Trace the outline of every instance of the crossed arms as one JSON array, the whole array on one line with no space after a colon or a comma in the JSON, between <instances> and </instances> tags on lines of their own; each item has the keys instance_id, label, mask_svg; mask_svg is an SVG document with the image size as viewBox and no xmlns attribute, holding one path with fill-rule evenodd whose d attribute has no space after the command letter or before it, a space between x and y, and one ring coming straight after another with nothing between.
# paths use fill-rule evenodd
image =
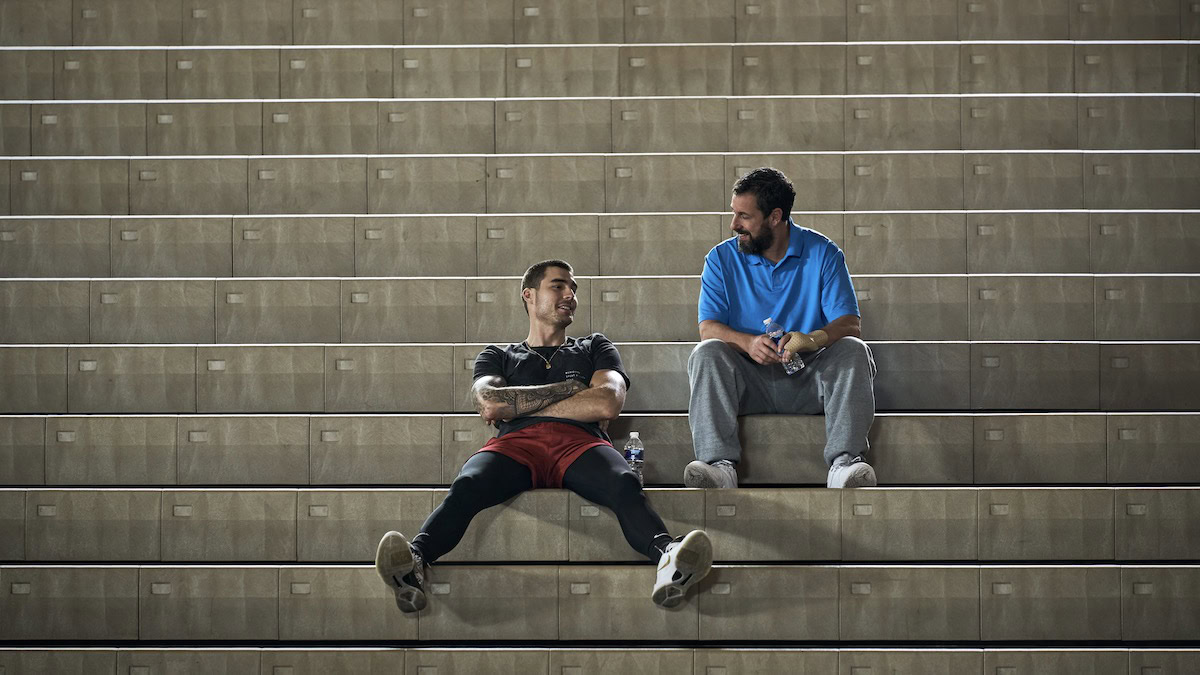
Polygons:
<instances>
[{"instance_id":1,"label":"crossed arms","mask_svg":"<svg viewBox=\"0 0 1200 675\"><path fill-rule=\"evenodd\" d=\"M588 386L574 379L545 385L527 386L506 386L505 380L498 376L484 376L476 379L472 387L472 396L475 409L489 425L536 413L540 416L569 419L581 422L602 422L616 418L622 410L626 394L626 386L623 378L616 370L596 370Z\"/></svg>"}]
</instances>

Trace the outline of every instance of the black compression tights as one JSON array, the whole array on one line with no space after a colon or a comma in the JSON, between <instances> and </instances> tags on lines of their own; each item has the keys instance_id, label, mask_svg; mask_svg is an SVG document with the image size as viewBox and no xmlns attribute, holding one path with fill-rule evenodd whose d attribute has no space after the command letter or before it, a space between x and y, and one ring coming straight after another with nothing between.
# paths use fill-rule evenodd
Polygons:
<instances>
[{"instance_id":1,"label":"black compression tights","mask_svg":"<svg viewBox=\"0 0 1200 675\"><path fill-rule=\"evenodd\" d=\"M474 516L485 509L498 504L532 488L531 471L517 461L495 452L481 452L474 455L465 463L443 502L429 516L412 542L426 563L431 563L456 547ZM633 549L657 562L670 537L662 520L648 504L637 477L629 468L622 455L609 445L588 448L565 472L563 486L588 500L611 509L616 515L626 539Z\"/></svg>"}]
</instances>

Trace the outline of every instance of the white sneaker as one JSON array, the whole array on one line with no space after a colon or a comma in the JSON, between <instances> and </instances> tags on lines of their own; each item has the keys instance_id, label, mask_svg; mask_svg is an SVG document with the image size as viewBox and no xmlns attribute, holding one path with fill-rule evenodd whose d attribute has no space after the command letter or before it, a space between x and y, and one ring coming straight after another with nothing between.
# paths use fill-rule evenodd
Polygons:
<instances>
[{"instance_id":1,"label":"white sneaker","mask_svg":"<svg viewBox=\"0 0 1200 675\"><path fill-rule=\"evenodd\" d=\"M393 589L397 605L402 612L409 613L418 612L426 607L426 598L424 589L426 566L420 556L401 533L394 531L388 531L379 542L375 559L375 566L381 578Z\"/></svg>"},{"instance_id":2,"label":"white sneaker","mask_svg":"<svg viewBox=\"0 0 1200 675\"><path fill-rule=\"evenodd\" d=\"M704 578L710 571L713 558L712 543L704 530L694 530L668 544L658 564L656 581L652 595L653 602L660 607L671 609L681 604L688 589Z\"/></svg>"},{"instance_id":3,"label":"white sneaker","mask_svg":"<svg viewBox=\"0 0 1200 675\"><path fill-rule=\"evenodd\" d=\"M685 467L684 476L684 483L686 487L697 488L738 488L738 483L736 470L732 462L723 459L711 464L697 460L691 462Z\"/></svg>"},{"instance_id":4,"label":"white sneaker","mask_svg":"<svg viewBox=\"0 0 1200 675\"><path fill-rule=\"evenodd\" d=\"M827 480L827 488L843 488L872 487L877 485L877 477L873 467L866 462L861 455L852 457L847 454L842 454L835 460L828 473Z\"/></svg>"}]
</instances>

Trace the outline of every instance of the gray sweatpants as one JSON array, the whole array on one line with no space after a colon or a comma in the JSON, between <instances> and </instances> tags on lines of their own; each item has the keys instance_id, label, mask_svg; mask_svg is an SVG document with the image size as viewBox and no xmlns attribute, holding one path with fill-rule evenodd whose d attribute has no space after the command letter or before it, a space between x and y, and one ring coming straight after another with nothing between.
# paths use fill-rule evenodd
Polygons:
<instances>
[{"instance_id":1,"label":"gray sweatpants","mask_svg":"<svg viewBox=\"0 0 1200 675\"><path fill-rule=\"evenodd\" d=\"M721 340L710 339L700 342L690 355L688 366L690 389L689 419L696 458L709 463L723 459L737 462L742 454L738 435L738 416L752 414L825 414L827 440L824 452L825 463L829 466L841 454L859 455L867 452L867 435L873 421L875 410L873 383L876 369L870 349L860 338L844 337L816 354L806 356L807 368L788 376L780 364L764 365L756 363Z\"/></svg>"}]
</instances>

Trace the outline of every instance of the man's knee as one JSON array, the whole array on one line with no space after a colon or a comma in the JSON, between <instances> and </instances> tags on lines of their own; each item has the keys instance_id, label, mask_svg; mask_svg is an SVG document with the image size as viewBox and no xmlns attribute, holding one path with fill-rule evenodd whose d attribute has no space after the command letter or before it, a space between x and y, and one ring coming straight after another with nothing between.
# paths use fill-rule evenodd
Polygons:
<instances>
[{"instance_id":1,"label":"man's knee","mask_svg":"<svg viewBox=\"0 0 1200 675\"><path fill-rule=\"evenodd\" d=\"M859 338L851 336L847 336L840 339L828 347L831 352L831 356L835 356L839 364L846 367L865 368L874 377L876 370L870 348L864 341Z\"/></svg>"},{"instance_id":2,"label":"man's knee","mask_svg":"<svg viewBox=\"0 0 1200 675\"><path fill-rule=\"evenodd\" d=\"M467 502L479 496L481 489L479 477L475 474L469 471L460 473L452 482L445 499L449 501Z\"/></svg>"},{"instance_id":3,"label":"man's knee","mask_svg":"<svg viewBox=\"0 0 1200 675\"><path fill-rule=\"evenodd\" d=\"M711 338L702 341L693 349L689 357L688 367L690 372L697 368L719 363L725 363L736 355L732 347L720 339Z\"/></svg>"},{"instance_id":4,"label":"man's knee","mask_svg":"<svg viewBox=\"0 0 1200 675\"><path fill-rule=\"evenodd\" d=\"M642 492L643 486L636 473L631 470L625 470L620 472L615 481L615 489L618 494L625 495L637 495Z\"/></svg>"},{"instance_id":5,"label":"man's knee","mask_svg":"<svg viewBox=\"0 0 1200 675\"><path fill-rule=\"evenodd\" d=\"M631 470L624 470L611 473L605 489L605 494L609 503L605 505L611 508L616 508L635 500L642 498L642 485L636 474Z\"/></svg>"}]
</instances>

